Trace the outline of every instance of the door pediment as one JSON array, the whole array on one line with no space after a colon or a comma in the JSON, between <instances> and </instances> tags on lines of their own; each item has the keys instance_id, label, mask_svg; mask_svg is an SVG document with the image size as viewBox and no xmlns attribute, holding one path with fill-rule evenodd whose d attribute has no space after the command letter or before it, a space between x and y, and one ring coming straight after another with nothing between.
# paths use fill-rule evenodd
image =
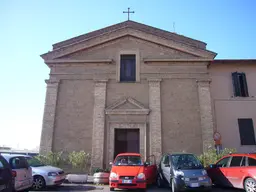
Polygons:
<instances>
[{"instance_id":1,"label":"door pediment","mask_svg":"<svg viewBox=\"0 0 256 192\"><path fill-rule=\"evenodd\" d=\"M109 106L105 109L105 114L112 115L148 115L150 111L148 108L147 108L142 104L136 100L130 97L126 97L126 98L121 99Z\"/></svg>"}]
</instances>

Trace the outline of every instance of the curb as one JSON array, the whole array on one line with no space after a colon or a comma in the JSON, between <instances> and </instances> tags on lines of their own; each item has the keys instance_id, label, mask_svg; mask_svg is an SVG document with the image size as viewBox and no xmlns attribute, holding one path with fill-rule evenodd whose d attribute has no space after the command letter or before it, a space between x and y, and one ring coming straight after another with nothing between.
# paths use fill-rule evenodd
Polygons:
<instances>
[{"instance_id":1,"label":"curb","mask_svg":"<svg viewBox=\"0 0 256 192\"><path fill-rule=\"evenodd\" d=\"M73 184L71 183L78 184L94 184L93 181L79 182L74 181L70 181L66 179L65 179L63 183L68 184Z\"/></svg>"},{"instance_id":2,"label":"curb","mask_svg":"<svg viewBox=\"0 0 256 192\"><path fill-rule=\"evenodd\" d=\"M104 184L94 183L93 181L81 182L74 182L76 181L72 182L71 182L65 179L63 183L66 184L89 184L97 186L105 186L110 185L108 183Z\"/></svg>"}]
</instances>

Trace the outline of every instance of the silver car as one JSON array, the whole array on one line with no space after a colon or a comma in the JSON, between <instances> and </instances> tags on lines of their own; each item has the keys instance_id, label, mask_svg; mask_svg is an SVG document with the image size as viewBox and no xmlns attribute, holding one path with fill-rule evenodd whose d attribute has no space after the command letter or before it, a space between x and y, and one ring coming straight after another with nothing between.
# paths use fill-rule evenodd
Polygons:
<instances>
[{"instance_id":1,"label":"silver car","mask_svg":"<svg viewBox=\"0 0 256 192\"><path fill-rule=\"evenodd\" d=\"M193 189L197 191L202 190L207 191L211 191L212 186L212 182L206 171L201 163L195 155L182 153L175 154L164 154L159 165L158 175L157 179L157 183L158 187L160 187L166 184L172 188L172 192L183 191Z\"/></svg>"},{"instance_id":2,"label":"silver car","mask_svg":"<svg viewBox=\"0 0 256 192\"><path fill-rule=\"evenodd\" d=\"M33 182L33 186L31 187L35 190L39 190L44 188L48 186L54 186L61 185L65 179L67 177L66 176L63 170L59 168L47 165L44 164L37 159L37 158L26 155L24 155L28 162L28 163L32 168Z\"/></svg>"}]
</instances>

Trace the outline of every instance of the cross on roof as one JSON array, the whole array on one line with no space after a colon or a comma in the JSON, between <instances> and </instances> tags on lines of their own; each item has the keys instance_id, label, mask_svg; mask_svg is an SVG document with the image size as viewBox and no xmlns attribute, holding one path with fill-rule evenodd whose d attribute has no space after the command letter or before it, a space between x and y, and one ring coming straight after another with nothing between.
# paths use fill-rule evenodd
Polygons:
<instances>
[{"instance_id":1,"label":"cross on roof","mask_svg":"<svg viewBox=\"0 0 256 192\"><path fill-rule=\"evenodd\" d=\"M128 15L128 19L129 21L130 13L136 13L134 11L130 11L130 8L128 8L128 11L123 11L123 13L127 13Z\"/></svg>"}]
</instances>

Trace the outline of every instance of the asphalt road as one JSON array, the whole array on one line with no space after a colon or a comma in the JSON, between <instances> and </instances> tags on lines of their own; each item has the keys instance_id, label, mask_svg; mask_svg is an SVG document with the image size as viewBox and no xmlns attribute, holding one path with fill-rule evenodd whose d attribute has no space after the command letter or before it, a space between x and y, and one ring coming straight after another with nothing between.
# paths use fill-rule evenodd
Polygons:
<instances>
[{"instance_id":1,"label":"asphalt road","mask_svg":"<svg viewBox=\"0 0 256 192\"><path fill-rule=\"evenodd\" d=\"M109 192L109 188L106 184L105 186L101 185L82 184L64 184L58 187L50 188L42 192L48 192L52 191L52 192L56 191L67 192L84 192L88 191L97 192ZM212 192L244 192L243 190L229 189L213 188ZM151 192L170 192L170 189L167 188L161 189L155 187L151 187L146 191ZM133 190L129 190L129 192L131 191Z\"/></svg>"}]
</instances>

